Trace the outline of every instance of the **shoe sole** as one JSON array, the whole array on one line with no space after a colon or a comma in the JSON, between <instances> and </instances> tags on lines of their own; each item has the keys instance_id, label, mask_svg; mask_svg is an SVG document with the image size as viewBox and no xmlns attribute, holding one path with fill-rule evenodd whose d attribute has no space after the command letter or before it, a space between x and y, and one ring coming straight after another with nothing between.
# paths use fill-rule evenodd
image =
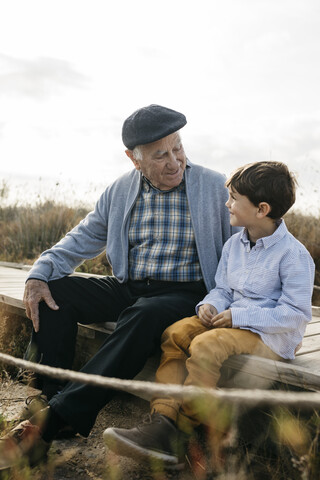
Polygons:
<instances>
[{"instance_id":1,"label":"shoe sole","mask_svg":"<svg viewBox=\"0 0 320 480\"><path fill-rule=\"evenodd\" d=\"M185 466L185 462L179 463L177 462L177 458L164 453L158 452L154 450L147 450L128 440L118 435L112 429L106 429L103 434L103 438L106 445L109 448L118 455L132 458L135 460L149 460L151 463L153 468L158 468L168 470L183 470Z\"/></svg>"}]
</instances>

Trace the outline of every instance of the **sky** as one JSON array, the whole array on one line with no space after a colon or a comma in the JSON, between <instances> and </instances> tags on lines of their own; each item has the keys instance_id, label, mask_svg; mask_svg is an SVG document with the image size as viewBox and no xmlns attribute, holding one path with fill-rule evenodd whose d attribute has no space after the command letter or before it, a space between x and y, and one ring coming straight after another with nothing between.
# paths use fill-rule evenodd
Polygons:
<instances>
[{"instance_id":1,"label":"sky","mask_svg":"<svg viewBox=\"0 0 320 480\"><path fill-rule=\"evenodd\" d=\"M62 195L94 201L108 184L121 174L132 168L121 140L122 122L137 108L155 103L183 112L189 121L181 132L186 152L190 160L229 175L236 167L252 161L267 160L284 161L297 174L299 185L297 205L302 208L319 210L320 152L320 0L183 0L164 0L157 2L146 0L9 0L0 0L0 182L6 182L12 195L25 199L39 194Z\"/></svg>"}]
</instances>

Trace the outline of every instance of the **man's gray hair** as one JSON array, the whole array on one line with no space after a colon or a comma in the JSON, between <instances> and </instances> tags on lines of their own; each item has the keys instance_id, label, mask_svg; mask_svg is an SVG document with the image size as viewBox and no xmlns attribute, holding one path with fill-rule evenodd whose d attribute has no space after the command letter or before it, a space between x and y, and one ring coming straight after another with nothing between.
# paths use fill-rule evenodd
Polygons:
<instances>
[{"instance_id":1,"label":"man's gray hair","mask_svg":"<svg viewBox=\"0 0 320 480\"><path fill-rule=\"evenodd\" d=\"M139 146L134 147L133 151L133 155L134 159L139 161L142 160L142 145L137 145Z\"/></svg>"}]
</instances>

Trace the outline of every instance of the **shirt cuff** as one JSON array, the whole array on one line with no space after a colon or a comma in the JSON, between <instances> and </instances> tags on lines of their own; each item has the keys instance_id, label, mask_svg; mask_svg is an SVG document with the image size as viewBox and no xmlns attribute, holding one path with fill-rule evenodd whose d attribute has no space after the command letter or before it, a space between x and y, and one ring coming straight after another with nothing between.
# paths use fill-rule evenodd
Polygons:
<instances>
[{"instance_id":1,"label":"shirt cuff","mask_svg":"<svg viewBox=\"0 0 320 480\"><path fill-rule=\"evenodd\" d=\"M244 308L231 308L232 320L232 324L233 328L249 327L248 322L248 310Z\"/></svg>"},{"instance_id":2,"label":"shirt cuff","mask_svg":"<svg viewBox=\"0 0 320 480\"><path fill-rule=\"evenodd\" d=\"M52 272L52 267L50 264L46 263L39 263L38 265L34 265L30 271L26 281L27 281L32 278L32 279L36 279L41 280L45 282L49 282L48 281L51 276Z\"/></svg>"}]
</instances>

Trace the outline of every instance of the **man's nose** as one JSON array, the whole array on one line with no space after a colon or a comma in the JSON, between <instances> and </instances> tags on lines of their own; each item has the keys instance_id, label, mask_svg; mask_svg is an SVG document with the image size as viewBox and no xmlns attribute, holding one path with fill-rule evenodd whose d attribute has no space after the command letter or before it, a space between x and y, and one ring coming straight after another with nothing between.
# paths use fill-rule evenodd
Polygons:
<instances>
[{"instance_id":1,"label":"man's nose","mask_svg":"<svg viewBox=\"0 0 320 480\"><path fill-rule=\"evenodd\" d=\"M179 163L176 154L173 152L169 152L168 158L167 161L167 166L170 168L176 168Z\"/></svg>"}]
</instances>

